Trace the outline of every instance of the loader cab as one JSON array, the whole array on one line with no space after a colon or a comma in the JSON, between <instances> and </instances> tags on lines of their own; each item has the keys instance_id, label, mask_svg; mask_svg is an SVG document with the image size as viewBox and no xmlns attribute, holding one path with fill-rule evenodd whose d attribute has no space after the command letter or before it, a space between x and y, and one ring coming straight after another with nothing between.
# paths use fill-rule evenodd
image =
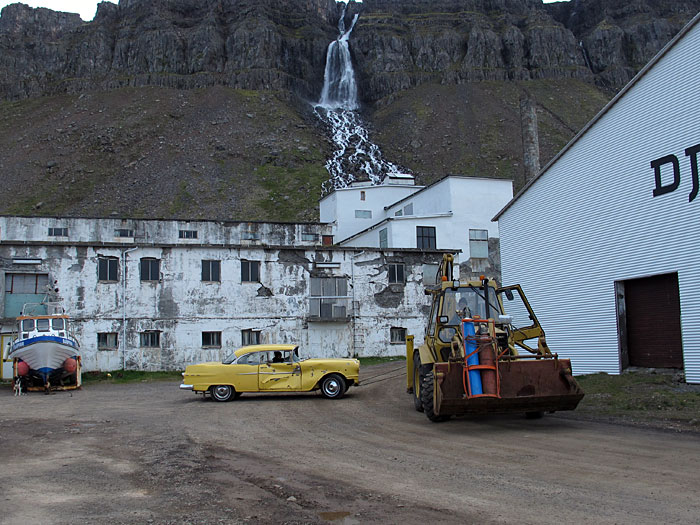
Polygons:
<instances>
[{"instance_id":1,"label":"loader cab","mask_svg":"<svg viewBox=\"0 0 700 525\"><path fill-rule=\"evenodd\" d=\"M432 290L433 301L426 339L426 343L438 361L447 361L451 352L452 342L455 336L461 336L461 324L463 318L479 317L483 319L492 318L497 318L503 314L503 308L494 283L473 282L463 283L456 281L442 282L441 288Z\"/></svg>"}]
</instances>

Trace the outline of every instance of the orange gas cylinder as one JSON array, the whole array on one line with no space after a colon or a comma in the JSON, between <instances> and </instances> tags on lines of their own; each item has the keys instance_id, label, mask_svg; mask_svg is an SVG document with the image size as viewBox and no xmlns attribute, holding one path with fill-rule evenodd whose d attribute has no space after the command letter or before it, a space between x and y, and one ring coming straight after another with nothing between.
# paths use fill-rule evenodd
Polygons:
<instances>
[{"instance_id":1,"label":"orange gas cylinder","mask_svg":"<svg viewBox=\"0 0 700 525\"><path fill-rule=\"evenodd\" d=\"M478 338L480 365L495 367L495 361L496 357L493 346L491 337L487 335L480 335ZM481 377L483 394L489 394L493 395L497 394L497 385L496 370L495 369L482 369Z\"/></svg>"}]
</instances>

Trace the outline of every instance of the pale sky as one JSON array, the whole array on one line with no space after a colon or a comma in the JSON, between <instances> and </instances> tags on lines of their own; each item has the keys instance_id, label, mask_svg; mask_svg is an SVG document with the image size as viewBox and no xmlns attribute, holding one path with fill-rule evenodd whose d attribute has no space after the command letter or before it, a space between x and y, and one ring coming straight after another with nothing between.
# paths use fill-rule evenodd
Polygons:
<instances>
[{"instance_id":1,"label":"pale sky","mask_svg":"<svg viewBox=\"0 0 700 525\"><path fill-rule=\"evenodd\" d=\"M85 21L91 21L94 17L96 12L97 0L22 0L23 3L32 7L45 7L57 11L76 13L80 14L81 18ZM0 9L5 6L12 3L16 3L16 0L0 0ZM546 3L554 2L559 0L542 0ZM111 3L119 3L116 0Z\"/></svg>"}]
</instances>

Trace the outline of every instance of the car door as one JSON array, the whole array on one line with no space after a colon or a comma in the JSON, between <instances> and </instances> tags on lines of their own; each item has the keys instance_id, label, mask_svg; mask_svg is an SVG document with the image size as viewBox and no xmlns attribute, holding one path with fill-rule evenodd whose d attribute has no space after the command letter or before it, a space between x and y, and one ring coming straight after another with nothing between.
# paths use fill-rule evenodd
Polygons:
<instances>
[{"instance_id":1,"label":"car door","mask_svg":"<svg viewBox=\"0 0 700 525\"><path fill-rule=\"evenodd\" d=\"M272 362L273 358L273 352L269 352L267 361L260 364L258 371L258 384L260 391L297 391L301 390L301 368L299 363L291 362L289 352L285 352L284 362Z\"/></svg>"},{"instance_id":2,"label":"car door","mask_svg":"<svg viewBox=\"0 0 700 525\"><path fill-rule=\"evenodd\" d=\"M266 352L252 352L238 358L236 364L228 365L230 368L228 373L231 375L231 381L237 392L254 392L258 391L258 371L261 358L266 360Z\"/></svg>"}]
</instances>

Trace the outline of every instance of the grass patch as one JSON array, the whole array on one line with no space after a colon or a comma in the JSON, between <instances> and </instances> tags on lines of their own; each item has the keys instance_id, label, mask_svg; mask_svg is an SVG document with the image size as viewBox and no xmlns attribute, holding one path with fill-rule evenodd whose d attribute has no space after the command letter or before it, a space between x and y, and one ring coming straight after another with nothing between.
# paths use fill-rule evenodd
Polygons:
<instances>
[{"instance_id":1,"label":"grass patch","mask_svg":"<svg viewBox=\"0 0 700 525\"><path fill-rule=\"evenodd\" d=\"M147 371L125 370L117 370L109 372L84 372L82 375L83 384L106 382L123 384L127 383L147 381L163 381L182 380L181 370L173 371Z\"/></svg>"},{"instance_id":2,"label":"grass patch","mask_svg":"<svg viewBox=\"0 0 700 525\"><path fill-rule=\"evenodd\" d=\"M576 378L586 394L576 412L586 414L620 418L624 420L641 422L666 421L695 425L700 431L700 386L683 383L681 374L670 372L651 373L646 371L634 371L615 376L602 373L580 376Z\"/></svg>"},{"instance_id":3,"label":"grass patch","mask_svg":"<svg viewBox=\"0 0 700 525\"><path fill-rule=\"evenodd\" d=\"M401 361L405 361L406 357L403 355L396 355L398 356L374 357L359 357L360 362L362 366L374 365L389 362Z\"/></svg>"}]
</instances>

